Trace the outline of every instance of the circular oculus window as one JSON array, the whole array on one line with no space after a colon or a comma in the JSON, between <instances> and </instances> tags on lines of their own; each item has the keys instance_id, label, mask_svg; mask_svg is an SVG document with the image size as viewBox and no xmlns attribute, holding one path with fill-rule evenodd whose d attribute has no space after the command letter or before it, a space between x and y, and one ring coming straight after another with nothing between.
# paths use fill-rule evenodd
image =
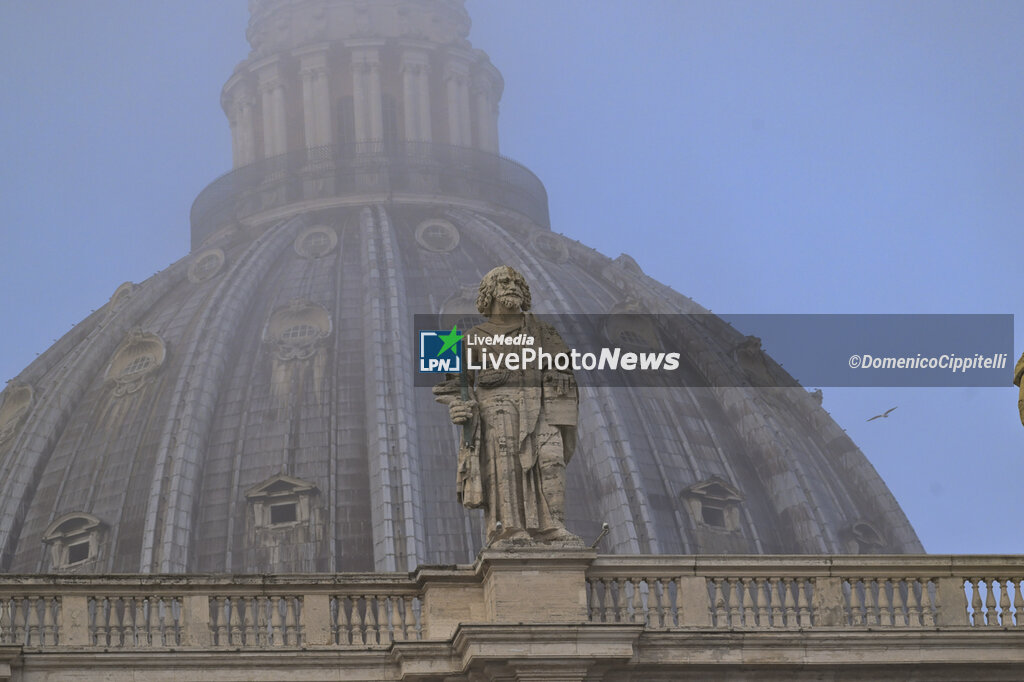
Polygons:
<instances>
[{"instance_id":1,"label":"circular oculus window","mask_svg":"<svg viewBox=\"0 0 1024 682\"><path fill-rule=\"evenodd\" d=\"M538 254L550 261L561 264L567 262L569 257L568 250L563 240L559 237L551 233L543 232L538 232L533 235L531 239L531 243Z\"/></svg>"},{"instance_id":2,"label":"circular oculus window","mask_svg":"<svg viewBox=\"0 0 1024 682\"><path fill-rule=\"evenodd\" d=\"M192 283L198 283L206 281L212 278L219 273L225 262L225 256L222 250L218 249L210 249L200 253L189 267L188 278Z\"/></svg>"},{"instance_id":3,"label":"circular oculus window","mask_svg":"<svg viewBox=\"0 0 1024 682\"><path fill-rule=\"evenodd\" d=\"M305 229L296 239L294 245L295 251L304 258L315 259L328 255L336 248L338 239L335 230L322 226Z\"/></svg>"},{"instance_id":4,"label":"circular oculus window","mask_svg":"<svg viewBox=\"0 0 1024 682\"><path fill-rule=\"evenodd\" d=\"M415 237L419 245L429 251L437 253L449 252L455 249L459 243L461 237L456 227L449 222L443 220L435 219L423 222L416 228Z\"/></svg>"}]
</instances>

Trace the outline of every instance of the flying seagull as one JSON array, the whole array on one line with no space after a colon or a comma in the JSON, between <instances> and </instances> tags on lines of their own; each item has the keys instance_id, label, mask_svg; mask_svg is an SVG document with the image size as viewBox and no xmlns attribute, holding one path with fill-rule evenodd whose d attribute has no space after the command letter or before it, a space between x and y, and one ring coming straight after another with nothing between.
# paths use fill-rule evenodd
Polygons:
<instances>
[{"instance_id":1,"label":"flying seagull","mask_svg":"<svg viewBox=\"0 0 1024 682\"><path fill-rule=\"evenodd\" d=\"M883 418L887 418L891 412L897 408L897 405L885 411L883 414L876 415L866 420L869 422L876 419Z\"/></svg>"}]
</instances>

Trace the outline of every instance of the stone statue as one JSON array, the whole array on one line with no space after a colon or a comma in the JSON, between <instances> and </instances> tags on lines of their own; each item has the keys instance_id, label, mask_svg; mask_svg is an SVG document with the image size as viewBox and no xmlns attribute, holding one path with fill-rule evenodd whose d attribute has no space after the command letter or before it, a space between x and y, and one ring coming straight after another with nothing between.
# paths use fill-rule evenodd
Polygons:
<instances>
[{"instance_id":1,"label":"stone statue","mask_svg":"<svg viewBox=\"0 0 1024 682\"><path fill-rule=\"evenodd\" d=\"M523 276L509 266L500 266L487 273L480 284L476 305L487 321L467 331L463 341L463 374L451 376L433 389L438 401L448 405L452 422L463 426L458 465L457 488L460 501L468 508L484 508L488 547L532 542L582 544L564 525L565 468L575 449L579 394L571 368L565 371L532 363L520 369L494 368L468 369L469 365L480 368L484 354L516 352L527 345L550 354L569 352L565 344L554 328L530 315L531 293ZM519 345L500 344L496 338L519 337ZM495 343L478 342L486 337Z\"/></svg>"},{"instance_id":2,"label":"stone statue","mask_svg":"<svg viewBox=\"0 0 1024 682\"><path fill-rule=\"evenodd\" d=\"M1020 387L1018 406L1022 424L1024 424L1024 380L1021 379L1024 377L1024 353L1016 364L1014 372L1014 384Z\"/></svg>"}]
</instances>

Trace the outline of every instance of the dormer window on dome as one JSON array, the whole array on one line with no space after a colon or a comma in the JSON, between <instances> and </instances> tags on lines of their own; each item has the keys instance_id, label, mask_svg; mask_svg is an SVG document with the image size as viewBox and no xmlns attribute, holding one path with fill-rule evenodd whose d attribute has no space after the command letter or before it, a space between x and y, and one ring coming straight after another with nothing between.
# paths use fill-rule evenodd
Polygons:
<instances>
[{"instance_id":1,"label":"dormer window on dome","mask_svg":"<svg viewBox=\"0 0 1024 682\"><path fill-rule=\"evenodd\" d=\"M256 530L276 530L289 529L299 525L308 524L313 515L312 499L319 493L317 487L309 482L282 474L269 479L246 491L246 497L251 507L253 524Z\"/></svg>"},{"instance_id":2,"label":"dormer window on dome","mask_svg":"<svg viewBox=\"0 0 1024 682\"><path fill-rule=\"evenodd\" d=\"M730 532L740 530L740 513L739 506L743 499L740 491L721 477L713 476L707 480L689 487L683 493L683 497L691 516L700 527Z\"/></svg>"},{"instance_id":3,"label":"dormer window on dome","mask_svg":"<svg viewBox=\"0 0 1024 682\"><path fill-rule=\"evenodd\" d=\"M99 554L101 535L104 525L100 519L86 512L72 512L63 515L50 524L44 532L42 540L50 547L51 567L56 570L69 569L85 565L95 560Z\"/></svg>"}]
</instances>

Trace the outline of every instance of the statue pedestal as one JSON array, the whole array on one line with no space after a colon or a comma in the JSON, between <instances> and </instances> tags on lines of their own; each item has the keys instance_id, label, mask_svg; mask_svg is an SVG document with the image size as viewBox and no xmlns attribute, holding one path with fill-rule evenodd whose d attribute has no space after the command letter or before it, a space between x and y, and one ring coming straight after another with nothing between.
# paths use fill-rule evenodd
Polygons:
<instances>
[{"instance_id":1,"label":"statue pedestal","mask_svg":"<svg viewBox=\"0 0 1024 682\"><path fill-rule=\"evenodd\" d=\"M424 615L425 639L446 639L452 636L461 624L586 623L588 619L586 584L586 571L597 555L596 550L577 546L525 544L508 548L483 550L469 572L466 567L424 567L417 572L417 579L424 588Z\"/></svg>"},{"instance_id":2,"label":"statue pedestal","mask_svg":"<svg viewBox=\"0 0 1024 682\"><path fill-rule=\"evenodd\" d=\"M596 557L596 550L576 547L564 548L551 545L529 545L506 550L483 550L479 556L475 568L482 581L485 617L489 623L542 623L587 622L586 569Z\"/></svg>"}]
</instances>

